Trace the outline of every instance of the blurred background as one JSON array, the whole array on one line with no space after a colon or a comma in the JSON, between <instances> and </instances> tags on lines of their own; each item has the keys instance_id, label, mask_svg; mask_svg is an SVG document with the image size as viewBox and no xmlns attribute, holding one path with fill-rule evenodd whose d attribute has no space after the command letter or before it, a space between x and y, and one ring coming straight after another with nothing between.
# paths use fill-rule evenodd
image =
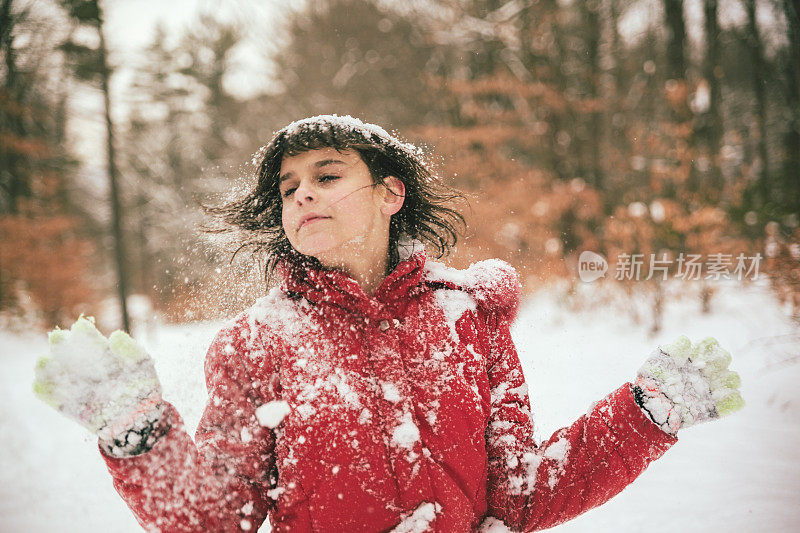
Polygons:
<instances>
[{"instance_id":1,"label":"blurred background","mask_svg":"<svg viewBox=\"0 0 800 533\"><path fill-rule=\"evenodd\" d=\"M101 329L129 328L153 357L165 393L193 433L206 401L202 359L222 320L246 308L267 291L262 262L241 252L231 261L237 242L204 233L201 204L216 205L240 194L254 183L253 155L280 128L296 119L322 113L352 114L424 147L429 162L445 182L463 191L467 232L448 261L458 267L492 256L511 261L521 274L526 297L512 332L530 388L538 441L585 413L588 405L630 379L653 347L687 333L694 341L711 334L733 353L747 406L740 414L681 433L681 442L614 500L559 528L561 532L634 531L796 531L800 513L800 148L800 23L797 0L169 0L0 0L0 391L0 532L142 530L112 487L94 437L32 396L34 361L48 350L45 330L70 324L82 313L95 316ZM605 276L590 282L580 274L585 265L607 268ZM689 270L689 258L697 258L702 271Z\"/></svg>"},{"instance_id":2,"label":"blurred background","mask_svg":"<svg viewBox=\"0 0 800 533\"><path fill-rule=\"evenodd\" d=\"M265 290L258 262L245 256L230 263L235 244L203 237L201 203L215 204L247 189L253 182L252 154L288 121L320 113L352 114L425 147L440 177L466 194L468 232L449 261L459 266L488 257L506 258L520 270L527 293L558 282L575 294L577 255L587 249L607 256L612 274L618 254L653 254L674 260L681 254L763 254L759 275L768 276L789 314L800 315L798 264L800 257L800 24L793 0L438 0L397 2L377 0L227 1L180 0L166 4L145 0L1 0L0 23L0 312L3 324L48 327L91 313L108 329L154 314L171 321L219 318L245 308ZM658 310L666 292L659 281L613 280L621 290L638 292ZM692 291L706 311L713 305L714 286L702 278L678 292ZM658 311L648 318L654 331L660 328Z\"/></svg>"}]
</instances>

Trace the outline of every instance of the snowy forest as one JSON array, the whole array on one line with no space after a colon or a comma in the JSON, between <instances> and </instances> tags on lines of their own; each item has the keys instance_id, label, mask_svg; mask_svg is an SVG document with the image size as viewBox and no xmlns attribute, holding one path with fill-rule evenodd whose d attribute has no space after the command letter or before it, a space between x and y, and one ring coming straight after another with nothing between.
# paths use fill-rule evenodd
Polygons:
<instances>
[{"instance_id":1,"label":"snowy forest","mask_svg":"<svg viewBox=\"0 0 800 533\"><path fill-rule=\"evenodd\" d=\"M146 340L165 388L191 427L203 407L202 357L219 322L252 305L268 288L263 261L212 232L202 206L218 205L248 190L255 181L258 151L280 127L302 117L336 112L374 123L423 148L440 179L464 194L454 205L466 219L464 235L445 263L462 268L484 258L504 258L519 272L525 300L515 330L541 432L554 431L632 373L653 344L685 332L726 341L743 378L744 413L686 437L687 454L668 457L617 499L558 531L671 530L789 531L800 517L800 430L796 379L800 379L800 6L796 0L411 0L199 1L155 16L132 0L0 0L0 365L13 401L1 408L0 531L137 531L138 525L115 494L90 439L33 402L30 386L35 358L46 350L45 331L90 314L104 333L120 327ZM608 260L601 280L581 279L584 251ZM136 44L124 43L123 17L141 17ZM687 274L689 257L701 263L694 275ZM655 499L663 516L647 513Z\"/></svg>"},{"instance_id":2,"label":"snowy forest","mask_svg":"<svg viewBox=\"0 0 800 533\"><path fill-rule=\"evenodd\" d=\"M5 317L26 316L45 326L83 313L99 315L102 304L120 316L113 300L134 295L173 321L220 317L237 310L262 288L249 260L230 262L230 251L203 237L201 203L214 203L247 186L253 175L251 156L278 128L297 118L323 113L349 114L378 124L428 148L441 176L464 193L467 233L451 260L457 266L488 257L503 257L519 269L528 293L552 280L574 281L578 252L589 249L613 260L621 253L676 257L683 254L765 254L760 272L770 277L780 298L799 312L797 259L800 203L800 34L795 3L788 1L479 1L398 3L356 0L315 1L290 9L240 2L233 17L215 17L210 7L191 16L175 31L156 24L148 44L119 66L103 32L103 3L71 0L62 2L2 0L1 188L0 193L0 313ZM656 301L664 297L657 284L623 280Z\"/></svg>"}]
</instances>

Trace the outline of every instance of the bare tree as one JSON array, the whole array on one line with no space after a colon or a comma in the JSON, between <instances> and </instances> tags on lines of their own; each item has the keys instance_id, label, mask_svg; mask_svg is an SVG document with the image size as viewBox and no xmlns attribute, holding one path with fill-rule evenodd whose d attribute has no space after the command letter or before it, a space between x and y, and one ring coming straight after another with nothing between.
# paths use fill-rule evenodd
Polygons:
<instances>
[{"instance_id":1,"label":"bare tree","mask_svg":"<svg viewBox=\"0 0 800 533\"><path fill-rule=\"evenodd\" d=\"M65 50L74 56L76 72L88 80L98 82L103 96L106 142L107 168L109 184L109 201L111 206L112 230L114 245L114 257L117 275L117 289L123 330L131 331L127 306L128 282L125 265L126 261L125 245L122 232L123 218L119 187L119 173L116 160L114 137L114 126L111 114L113 104L110 92L110 81L112 70L109 64L103 21L103 13L99 0L62 0L63 5L76 23L95 30L99 39L99 45L95 50L73 42L67 43Z\"/></svg>"}]
</instances>

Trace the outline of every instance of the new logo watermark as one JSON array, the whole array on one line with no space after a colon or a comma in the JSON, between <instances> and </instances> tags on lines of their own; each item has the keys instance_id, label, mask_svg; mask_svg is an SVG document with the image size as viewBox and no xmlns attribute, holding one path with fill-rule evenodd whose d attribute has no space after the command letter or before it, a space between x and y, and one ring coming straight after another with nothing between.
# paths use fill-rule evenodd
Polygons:
<instances>
[{"instance_id":1,"label":"new logo watermark","mask_svg":"<svg viewBox=\"0 0 800 533\"><path fill-rule=\"evenodd\" d=\"M683 280L726 280L735 279L740 281L745 279L758 280L760 262L764 258L760 253L750 256L741 253L737 255L720 253L706 254L686 254L682 252L674 260L663 253L660 258L655 254L619 254L615 263L614 278L619 281L633 281L657 279L666 280L672 273L672 278ZM578 273L582 282L591 282L605 276L609 268L607 260L600 254L588 250L581 253L578 260Z\"/></svg>"},{"instance_id":2,"label":"new logo watermark","mask_svg":"<svg viewBox=\"0 0 800 533\"><path fill-rule=\"evenodd\" d=\"M582 282L591 282L601 277L605 277L605 275L608 270L608 263L602 255L591 251L584 251L579 255L578 266L578 273Z\"/></svg>"}]
</instances>

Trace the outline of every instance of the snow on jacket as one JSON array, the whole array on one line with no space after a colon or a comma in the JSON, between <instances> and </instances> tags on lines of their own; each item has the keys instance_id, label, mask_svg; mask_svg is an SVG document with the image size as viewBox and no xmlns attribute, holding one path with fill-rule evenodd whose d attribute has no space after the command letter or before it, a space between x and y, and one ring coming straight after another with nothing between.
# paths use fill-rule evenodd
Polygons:
<instances>
[{"instance_id":1,"label":"snow on jacket","mask_svg":"<svg viewBox=\"0 0 800 533\"><path fill-rule=\"evenodd\" d=\"M193 442L184 429L179 414L169 405L170 430L148 453L124 459L104 455L116 488L145 528L154 531L245 531L257 529L269 514L274 532L341 531L463 532L476 530L487 517L495 517L515 531L549 528L604 502L624 488L677 440L659 429L635 403L628 382L595 405L591 411L538 446L534 441L528 391L509 329L518 307L519 285L514 269L500 260L483 261L462 272L429 260L418 250L403 259L372 296L365 294L354 280L340 271L285 271L285 281L219 333L208 351L205 367L209 399ZM288 413L277 426L264 420L288 403Z\"/></svg>"}]
</instances>

